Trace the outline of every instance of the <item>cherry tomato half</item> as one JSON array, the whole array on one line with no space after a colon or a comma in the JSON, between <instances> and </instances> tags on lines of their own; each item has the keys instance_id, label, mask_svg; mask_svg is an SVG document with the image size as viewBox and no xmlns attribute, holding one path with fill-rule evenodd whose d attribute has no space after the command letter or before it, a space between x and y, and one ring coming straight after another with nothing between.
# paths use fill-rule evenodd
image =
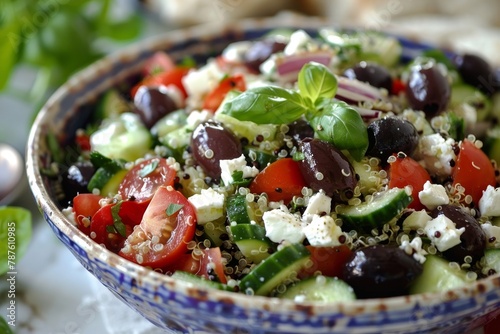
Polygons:
<instances>
[{"instance_id":1,"label":"cherry tomato half","mask_svg":"<svg viewBox=\"0 0 500 334\"><path fill-rule=\"evenodd\" d=\"M482 192L486 189L488 185L496 186L495 171L489 158L480 148L476 147L474 143L468 140L461 141L460 150L457 160L452 172L453 186L460 185L465 188L465 194L472 197L473 203L477 204L482 196Z\"/></svg>"},{"instance_id":2,"label":"cherry tomato half","mask_svg":"<svg viewBox=\"0 0 500 334\"><path fill-rule=\"evenodd\" d=\"M211 280L215 280L225 284L227 281L224 271L224 266L222 262L222 256L219 247L203 249L201 255L195 255L192 253L181 254L177 260L173 264L168 266L166 270L169 272L182 271L188 272L205 278Z\"/></svg>"},{"instance_id":3,"label":"cherry tomato half","mask_svg":"<svg viewBox=\"0 0 500 334\"><path fill-rule=\"evenodd\" d=\"M127 236L131 234L134 226L140 224L145 211L148 206L149 202L124 201L107 205L101 208L92 216L90 228L90 237L96 242L105 246L107 249L116 253L122 248Z\"/></svg>"},{"instance_id":4,"label":"cherry tomato half","mask_svg":"<svg viewBox=\"0 0 500 334\"><path fill-rule=\"evenodd\" d=\"M131 89L131 95L133 99L137 91L140 86L154 86L163 85L167 86L172 85L176 86L182 93L185 99L187 93L182 82L182 78L189 72L190 68L184 67L176 67L166 72L162 72L146 77L140 82Z\"/></svg>"},{"instance_id":5,"label":"cherry tomato half","mask_svg":"<svg viewBox=\"0 0 500 334\"><path fill-rule=\"evenodd\" d=\"M73 208L75 220L79 229L87 235L91 234L90 233L90 224L92 216L101 208L100 201L103 197L99 195L97 195L90 193L81 193L74 197L73 202Z\"/></svg>"},{"instance_id":6,"label":"cherry tomato half","mask_svg":"<svg viewBox=\"0 0 500 334\"><path fill-rule=\"evenodd\" d=\"M173 186L176 178L176 172L167 163L166 159L162 158L151 158L138 164L128 171L119 186L118 192L124 200L133 198L136 201L145 201L151 199L158 187L163 185L168 186Z\"/></svg>"},{"instance_id":7,"label":"cherry tomato half","mask_svg":"<svg viewBox=\"0 0 500 334\"><path fill-rule=\"evenodd\" d=\"M143 77L145 77L153 75L164 72L168 72L176 67L175 63L169 55L163 51L158 51L151 56L145 63L143 67L142 72Z\"/></svg>"},{"instance_id":8,"label":"cherry tomato half","mask_svg":"<svg viewBox=\"0 0 500 334\"><path fill-rule=\"evenodd\" d=\"M218 86L210 92L209 92L204 101L203 108L204 109L214 112L216 111L224 99L226 95L229 91L234 90L242 91L246 90L246 86L243 74L236 74L233 76L227 77L221 80Z\"/></svg>"},{"instance_id":9,"label":"cherry tomato half","mask_svg":"<svg viewBox=\"0 0 500 334\"><path fill-rule=\"evenodd\" d=\"M160 186L156 191L144 215L140 224L127 239L123 248L119 253L121 256L133 262L156 269L168 269L168 266L177 261L181 255L187 253L187 244L193 239L196 227L196 214L195 210L187 199L179 192L170 187Z\"/></svg>"},{"instance_id":10,"label":"cherry tomato half","mask_svg":"<svg viewBox=\"0 0 500 334\"><path fill-rule=\"evenodd\" d=\"M402 157L397 157L395 154L396 160L390 163L388 172L389 176L389 188L403 188L409 184L412 188L412 196L413 200L408 207L417 210L425 209L418 196L418 193L423 190L424 185L427 181L431 181L429 173L416 161L408 156Z\"/></svg>"},{"instance_id":11,"label":"cherry tomato half","mask_svg":"<svg viewBox=\"0 0 500 334\"><path fill-rule=\"evenodd\" d=\"M302 188L306 186L306 183L300 171L298 163L291 158L283 158L272 163L262 170L254 179L250 185L250 191L257 194L266 193L270 201L279 201L283 200L285 204L288 204L294 196L300 196L301 194Z\"/></svg>"}]
</instances>

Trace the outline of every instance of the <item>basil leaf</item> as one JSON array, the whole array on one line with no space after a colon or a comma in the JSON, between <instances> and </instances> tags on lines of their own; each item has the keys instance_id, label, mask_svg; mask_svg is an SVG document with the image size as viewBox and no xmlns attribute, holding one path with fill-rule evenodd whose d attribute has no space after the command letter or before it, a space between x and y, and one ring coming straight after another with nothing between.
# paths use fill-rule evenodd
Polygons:
<instances>
[{"instance_id":1,"label":"basil leaf","mask_svg":"<svg viewBox=\"0 0 500 334\"><path fill-rule=\"evenodd\" d=\"M368 134L367 129L361 117L357 111L346 103L341 101L323 101L318 113L310 115L309 121L315 132L315 135L320 139L330 142L339 149L344 150L348 150L351 155L358 161L364 156L368 147Z\"/></svg>"},{"instance_id":2,"label":"basil leaf","mask_svg":"<svg viewBox=\"0 0 500 334\"><path fill-rule=\"evenodd\" d=\"M335 76L325 65L315 62L309 62L303 66L298 76L298 85L301 96L305 99L308 99L312 102L313 106L319 98L332 98L335 96L337 89L337 80Z\"/></svg>"},{"instance_id":3,"label":"basil leaf","mask_svg":"<svg viewBox=\"0 0 500 334\"><path fill-rule=\"evenodd\" d=\"M126 238L127 237L126 232L126 227L121 218L119 215L119 212L121 208L121 204L124 202L119 202L111 208L111 212L113 220L113 225L117 233L119 233L122 237Z\"/></svg>"},{"instance_id":4,"label":"basil leaf","mask_svg":"<svg viewBox=\"0 0 500 334\"><path fill-rule=\"evenodd\" d=\"M15 265L25 253L31 239L32 229L31 212L28 210L20 207L4 206L0 208L0 263L0 275L1 275L9 271L15 271Z\"/></svg>"},{"instance_id":5,"label":"basil leaf","mask_svg":"<svg viewBox=\"0 0 500 334\"><path fill-rule=\"evenodd\" d=\"M138 172L138 176L142 178L143 178L155 171L158 166L159 162L159 160L155 159L156 160L152 160L151 163L150 163L146 165Z\"/></svg>"},{"instance_id":6,"label":"basil leaf","mask_svg":"<svg viewBox=\"0 0 500 334\"><path fill-rule=\"evenodd\" d=\"M4 319L1 315L0 318L0 333L9 334L14 334L14 333L11 328L11 326L7 323L6 319ZM11 320L10 323L10 324L14 324L15 322Z\"/></svg>"},{"instance_id":7,"label":"basil leaf","mask_svg":"<svg viewBox=\"0 0 500 334\"><path fill-rule=\"evenodd\" d=\"M183 208L184 204L170 203L166 210L166 214L167 216L171 216L173 215Z\"/></svg>"},{"instance_id":8,"label":"basil leaf","mask_svg":"<svg viewBox=\"0 0 500 334\"><path fill-rule=\"evenodd\" d=\"M257 124L286 124L294 121L301 117L308 109L305 102L302 98L299 93L279 87L265 86L249 89L227 102L221 112L242 121L251 121Z\"/></svg>"}]
</instances>

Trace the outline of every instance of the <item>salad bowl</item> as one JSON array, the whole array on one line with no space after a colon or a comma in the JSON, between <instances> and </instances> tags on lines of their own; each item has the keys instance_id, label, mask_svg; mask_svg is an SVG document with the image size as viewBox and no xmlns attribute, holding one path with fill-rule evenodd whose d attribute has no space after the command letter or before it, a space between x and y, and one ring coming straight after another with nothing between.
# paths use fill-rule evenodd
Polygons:
<instances>
[{"instance_id":1,"label":"salad bowl","mask_svg":"<svg viewBox=\"0 0 500 334\"><path fill-rule=\"evenodd\" d=\"M299 302L274 298L240 294L193 285L135 264L106 249L89 238L74 225L62 209L56 198L56 187L42 171L50 167L54 145L64 147L74 139L76 130L86 124L91 116L88 106L108 89L136 76L146 61L158 50L166 51L175 61L190 56L200 62L221 52L229 43L261 37L273 29L285 27L313 31L331 24L326 20L294 17L292 18L245 20L225 24L195 27L173 32L139 43L101 60L75 75L50 98L35 120L29 137L26 156L27 172L30 186L39 208L54 233L83 266L120 300L160 328L181 333L465 333L484 324L500 314L500 275L496 274L459 288L443 292L384 298L377 298L331 303ZM402 56L410 59L431 47L417 41L398 37L403 48Z\"/></svg>"}]
</instances>

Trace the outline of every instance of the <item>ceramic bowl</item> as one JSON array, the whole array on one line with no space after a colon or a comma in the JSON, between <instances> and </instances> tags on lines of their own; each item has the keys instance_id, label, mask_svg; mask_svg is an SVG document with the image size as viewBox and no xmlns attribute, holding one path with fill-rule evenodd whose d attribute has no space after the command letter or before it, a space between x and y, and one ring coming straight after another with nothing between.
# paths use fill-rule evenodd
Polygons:
<instances>
[{"instance_id":1,"label":"ceramic bowl","mask_svg":"<svg viewBox=\"0 0 500 334\"><path fill-rule=\"evenodd\" d=\"M291 301L226 292L194 286L144 268L128 261L106 250L83 234L65 217L55 199L53 186L40 172L52 160L47 141L48 135L54 136L62 146L73 138L75 130L87 122L91 109L82 106L92 103L102 92L137 73L146 59L158 50L166 50L175 60L189 55L200 61L219 52L230 42L257 38L277 27L301 28L311 32L330 23L317 19L296 17L275 19L244 20L226 25L206 26L170 32L162 36L132 46L98 62L74 76L51 97L37 117L30 133L27 149L27 172L29 183L39 208L53 231L85 268L122 301L159 327L181 333L382 333L466 333L500 314L500 274L459 289L439 293L329 304L297 303ZM428 47L416 41L400 38L404 48L403 57L413 57Z\"/></svg>"}]
</instances>

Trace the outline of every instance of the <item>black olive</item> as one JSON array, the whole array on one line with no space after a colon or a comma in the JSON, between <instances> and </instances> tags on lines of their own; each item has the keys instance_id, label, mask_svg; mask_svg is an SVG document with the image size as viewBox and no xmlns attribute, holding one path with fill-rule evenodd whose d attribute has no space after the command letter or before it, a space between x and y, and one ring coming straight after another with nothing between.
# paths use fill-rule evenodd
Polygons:
<instances>
[{"instance_id":1,"label":"black olive","mask_svg":"<svg viewBox=\"0 0 500 334\"><path fill-rule=\"evenodd\" d=\"M390 245L373 245L355 250L348 260L343 270L342 279L354 289L355 293L358 298L381 298L406 295L410 285L421 273L423 269L422 264L409 255L403 250L396 246Z\"/></svg>"},{"instance_id":2,"label":"black olive","mask_svg":"<svg viewBox=\"0 0 500 334\"><path fill-rule=\"evenodd\" d=\"M437 66L431 63L426 63L428 64L413 66L409 75L406 87L406 95L410 105L413 109L422 111L429 117L433 117L446 109L450 100L451 92L450 84L447 79L438 68Z\"/></svg>"},{"instance_id":3,"label":"black olive","mask_svg":"<svg viewBox=\"0 0 500 334\"><path fill-rule=\"evenodd\" d=\"M135 112L139 115L143 123L150 129L155 123L170 112L177 110L177 106L174 100L169 96L168 89L164 86L141 86L138 90L134 98L134 104L136 108Z\"/></svg>"},{"instance_id":4,"label":"black olive","mask_svg":"<svg viewBox=\"0 0 500 334\"><path fill-rule=\"evenodd\" d=\"M381 66L377 64L369 63L362 61L353 67L345 70L343 74L346 77L368 83L372 86L379 88L384 88L390 93L392 89L392 78L389 72L386 68Z\"/></svg>"},{"instance_id":5,"label":"black olive","mask_svg":"<svg viewBox=\"0 0 500 334\"><path fill-rule=\"evenodd\" d=\"M260 41L256 41L246 52L244 56L246 66L255 72L260 72L259 66L265 61L273 54L283 50L286 46L286 44L275 40L269 39Z\"/></svg>"},{"instance_id":6,"label":"black olive","mask_svg":"<svg viewBox=\"0 0 500 334\"><path fill-rule=\"evenodd\" d=\"M487 61L478 55L470 54L464 54L453 57L453 62L455 65L463 80L467 83L479 89L486 94L491 95L500 89L500 80L498 80L497 74Z\"/></svg>"},{"instance_id":7,"label":"black olive","mask_svg":"<svg viewBox=\"0 0 500 334\"><path fill-rule=\"evenodd\" d=\"M461 243L443 252L444 257L450 261L454 261L459 263L463 263L466 256L471 256L472 262L476 262L478 260L484 255L484 251L486 247L486 237L485 233L476 219L459 206L453 205L442 205L433 210L430 214L435 219L439 214L443 214L448 218L455 223L457 229L464 227L465 231L461 234L460 239Z\"/></svg>"},{"instance_id":8,"label":"black olive","mask_svg":"<svg viewBox=\"0 0 500 334\"><path fill-rule=\"evenodd\" d=\"M87 188L89 181L95 173L95 168L90 161L85 160L83 161L79 161L69 167L66 171L62 173L62 180L61 184L67 199L67 200L71 200L79 193L88 193L89 191Z\"/></svg>"},{"instance_id":9,"label":"black olive","mask_svg":"<svg viewBox=\"0 0 500 334\"><path fill-rule=\"evenodd\" d=\"M369 156L378 157L384 164L389 156L402 152L409 156L412 154L418 145L419 137L418 132L415 127L411 122L392 116L388 116L374 121L367 127L369 142L369 146L366 154Z\"/></svg>"},{"instance_id":10,"label":"black olive","mask_svg":"<svg viewBox=\"0 0 500 334\"><path fill-rule=\"evenodd\" d=\"M322 190L336 202L342 201L343 202L351 198L357 183L356 175L352 166L344 154L338 149L328 142L317 139L309 139L301 141L299 146L304 158L299 163L300 170L308 187L316 191Z\"/></svg>"},{"instance_id":11,"label":"black olive","mask_svg":"<svg viewBox=\"0 0 500 334\"><path fill-rule=\"evenodd\" d=\"M236 136L229 130L223 127L222 124L212 121L208 121L198 125L192 133L191 142L191 148L193 157L198 164L202 167L207 175L216 181L220 180L221 171L220 164L220 160L239 158L242 154L242 147L240 142Z\"/></svg>"},{"instance_id":12,"label":"black olive","mask_svg":"<svg viewBox=\"0 0 500 334\"><path fill-rule=\"evenodd\" d=\"M294 139L295 143L297 143L306 138L312 138L314 135L314 130L306 120L300 119L288 124L289 131L286 134L290 136Z\"/></svg>"}]
</instances>

